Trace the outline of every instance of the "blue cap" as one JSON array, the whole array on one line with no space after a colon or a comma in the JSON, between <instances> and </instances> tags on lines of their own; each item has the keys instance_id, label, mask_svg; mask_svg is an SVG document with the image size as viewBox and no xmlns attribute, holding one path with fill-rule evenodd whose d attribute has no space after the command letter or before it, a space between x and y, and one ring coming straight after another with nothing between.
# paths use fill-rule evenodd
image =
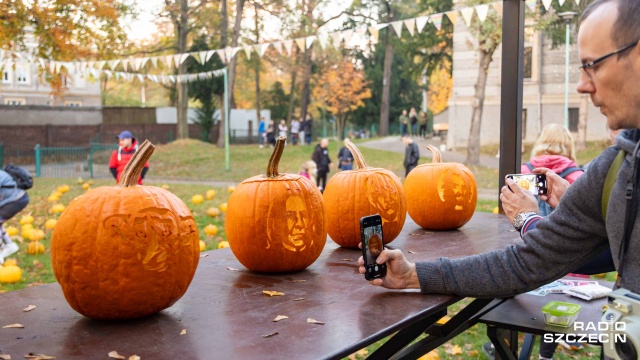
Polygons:
<instances>
[{"instance_id":1,"label":"blue cap","mask_svg":"<svg viewBox=\"0 0 640 360\"><path fill-rule=\"evenodd\" d=\"M133 138L133 136L131 132L129 131L123 131L115 138L120 139Z\"/></svg>"}]
</instances>

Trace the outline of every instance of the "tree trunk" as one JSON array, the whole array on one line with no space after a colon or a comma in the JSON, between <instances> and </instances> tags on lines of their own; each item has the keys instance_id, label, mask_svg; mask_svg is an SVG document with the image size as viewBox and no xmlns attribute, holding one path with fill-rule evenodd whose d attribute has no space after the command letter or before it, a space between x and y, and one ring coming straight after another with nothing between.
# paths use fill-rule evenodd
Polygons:
<instances>
[{"instance_id":1,"label":"tree trunk","mask_svg":"<svg viewBox=\"0 0 640 360\"><path fill-rule=\"evenodd\" d=\"M311 67L312 66L311 59L311 55L312 49L310 48L304 52L302 59L303 72L302 73L302 89L300 101L300 118L305 119L307 114L310 96L310 89Z\"/></svg>"},{"instance_id":2,"label":"tree trunk","mask_svg":"<svg viewBox=\"0 0 640 360\"><path fill-rule=\"evenodd\" d=\"M291 75L291 83L289 99L289 103L287 115L287 123L290 123L293 115L295 101L295 97L296 81L298 64L297 57L297 50L294 50L294 55L296 58ZM300 121L304 120L304 118L300 118Z\"/></svg>"},{"instance_id":3,"label":"tree trunk","mask_svg":"<svg viewBox=\"0 0 640 360\"><path fill-rule=\"evenodd\" d=\"M383 69L382 97L380 111L380 135L385 136L389 134L390 99L390 87L391 83L390 79L391 75L391 70L394 54L394 46L390 36L391 31L389 26L386 31L385 40L385 53Z\"/></svg>"},{"instance_id":4,"label":"tree trunk","mask_svg":"<svg viewBox=\"0 0 640 360\"><path fill-rule=\"evenodd\" d=\"M185 82L177 85L177 134L176 139L185 139L189 137L189 132L187 111L188 107L188 94L187 83ZM181 54L186 52L188 28L188 15L189 7L188 0L181 0L180 7L180 15L179 20L176 25L177 32L176 37L178 42L177 47L177 52ZM186 63L181 63L178 68L178 75L182 75L186 73Z\"/></svg>"},{"instance_id":5,"label":"tree trunk","mask_svg":"<svg viewBox=\"0 0 640 360\"><path fill-rule=\"evenodd\" d=\"M336 114L335 118L337 123L338 133L338 139L343 141L344 137L344 132L346 124L346 118L347 118L346 114Z\"/></svg>"},{"instance_id":6,"label":"tree trunk","mask_svg":"<svg viewBox=\"0 0 640 360\"><path fill-rule=\"evenodd\" d=\"M256 124L259 125L260 121L261 104L260 103L260 58L257 58L255 70L255 78L256 100ZM260 35L258 7L254 6L255 14L255 26L256 44L260 44ZM257 135L260 136L260 134Z\"/></svg>"},{"instance_id":7,"label":"tree trunk","mask_svg":"<svg viewBox=\"0 0 640 360\"><path fill-rule=\"evenodd\" d=\"M235 80L236 70L237 61L235 55L231 59L227 59L229 62L228 86L229 96L229 105L230 109L235 108L234 91ZM236 13L232 38L231 47L234 48L237 46L240 34L240 30L244 4L245 0L236 0Z\"/></svg>"},{"instance_id":8,"label":"tree trunk","mask_svg":"<svg viewBox=\"0 0 640 360\"><path fill-rule=\"evenodd\" d=\"M488 74L488 70L495 48L494 49L484 50L478 50L480 58L478 78L475 87L475 94L473 100L472 107L473 109L467 151L467 156L465 163L469 165L479 165L480 134L486 84Z\"/></svg>"},{"instance_id":9,"label":"tree trunk","mask_svg":"<svg viewBox=\"0 0 640 360\"><path fill-rule=\"evenodd\" d=\"M589 95L581 95L580 102L579 112L578 135L578 140L576 146L576 150L584 150L586 147L586 136L588 115L588 99Z\"/></svg>"},{"instance_id":10,"label":"tree trunk","mask_svg":"<svg viewBox=\"0 0 640 360\"><path fill-rule=\"evenodd\" d=\"M224 102L225 96L223 95L220 99L220 117L218 129L218 137L215 144L219 147L224 147L225 143L225 134L227 130L225 126L226 111L225 100ZM223 49L227 47L228 18L227 15L227 0L221 0L221 32L220 30L221 36L220 48Z\"/></svg>"}]
</instances>

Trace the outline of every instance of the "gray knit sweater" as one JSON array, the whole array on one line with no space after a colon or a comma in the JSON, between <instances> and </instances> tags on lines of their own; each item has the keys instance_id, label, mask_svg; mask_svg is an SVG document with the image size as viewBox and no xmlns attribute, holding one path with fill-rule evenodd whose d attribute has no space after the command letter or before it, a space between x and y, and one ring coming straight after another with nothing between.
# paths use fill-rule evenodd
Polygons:
<instances>
[{"instance_id":1,"label":"gray knit sweater","mask_svg":"<svg viewBox=\"0 0 640 360\"><path fill-rule=\"evenodd\" d=\"M640 130L626 130L618 136L616 146L607 149L591 163L589 170L573 183L554 212L537 223L535 228L524 234L523 242L499 250L459 259L440 258L434 261L416 263L417 272L422 292L429 293L454 294L473 297L508 297L531 290L559 278L576 269L610 246L617 269L619 248L623 234L626 201L625 196L626 183L631 173L630 167L636 144L640 139ZM640 294L640 221L636 220L634 226L629 247L626 253L622 287ZM627 156L621 167L617 180L612 190L609 202L606 223L602 219L601 203L603 187L609 168L620 148L627 152Z\"/></svg>"}]
</instances>

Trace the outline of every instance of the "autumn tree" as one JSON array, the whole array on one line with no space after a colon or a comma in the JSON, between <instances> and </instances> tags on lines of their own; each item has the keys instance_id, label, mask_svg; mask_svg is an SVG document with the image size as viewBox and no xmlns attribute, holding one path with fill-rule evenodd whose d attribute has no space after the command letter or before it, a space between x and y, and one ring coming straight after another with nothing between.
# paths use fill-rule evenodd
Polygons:
<instances>
[{"instance_id":1,"label":"autumn tree","mask_svg":"<svg viewBox=\"0 0 640 360\"><path fill-rule=\"evenodd\" d=\"M328 64L324 66L321 72L314 77L314 83L313 96L318 99L322 99L326 108L335 118L338 130L339 138L342 139L347 119L352 112L360 107L364 106L364 100L371 97L371 92L365 79L364 72L361 68L356 67L351 59L347 58L343 58L336 64Z\"/></svg>"},{"instance_id":2,"label":"autumn tree","mask_svg":"<svg viewBox=\"0 0 640 360\"><path fill-rule=\"evenodd\" d=\"M432 72L429 78L429 89L427 93L428 99L428 107L434 114L438 114L448 107L448 102L452 94L453 82L451 74L451 62L444 61L441 66L437 70Z\"/></svg>"}]
</instances>

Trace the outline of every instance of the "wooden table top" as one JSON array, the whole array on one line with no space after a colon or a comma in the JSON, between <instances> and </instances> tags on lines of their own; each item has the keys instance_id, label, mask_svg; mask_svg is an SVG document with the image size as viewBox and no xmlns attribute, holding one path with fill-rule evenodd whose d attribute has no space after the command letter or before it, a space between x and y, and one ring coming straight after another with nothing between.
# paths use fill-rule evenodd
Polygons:
<instances>
[{"instance_id":1,"label":"wooden table top","mask_svg":"<svg viewBox=\"0 0 640 360\"><path fill-rule=\"evenodd\" d=\"M229 249L209 251L201 258L194 278L186 294L173 306L155 315L133 321L115 322L98 321L84 317L69 307L57 283L28 288L0 295L0 326L17 323L25 325L22 329L0 329L0 352L18 359L30 352L55 356L59 359L108 359L107 354L114 350L127 357L136 354L143 359L278 359L287 358L304 359L337 358L347 355L459 301L459 297L440 295L424 295L415 290L393 291L369 285L357 270L357 260L362 251L340 248L329 240L323 252L313 265L301 272L286 274L264 274L248 271L237 261ZM410 261L450 257L461 257L501 248L521 240L504 216L477 212L470 222L457 231L434 232L421 229L408 218L400 236L389 245L403 250ZM286 295L272 297L262 294L263 290L281 291ZM37 305L36 309L27 313L21 310L29 305ZM308 317L326 323L322 325L308 323ZM290 318L277 322L271 321L280 314ZM273 337L262 337L277 332Z\"/></svg>"}]
</instances>

